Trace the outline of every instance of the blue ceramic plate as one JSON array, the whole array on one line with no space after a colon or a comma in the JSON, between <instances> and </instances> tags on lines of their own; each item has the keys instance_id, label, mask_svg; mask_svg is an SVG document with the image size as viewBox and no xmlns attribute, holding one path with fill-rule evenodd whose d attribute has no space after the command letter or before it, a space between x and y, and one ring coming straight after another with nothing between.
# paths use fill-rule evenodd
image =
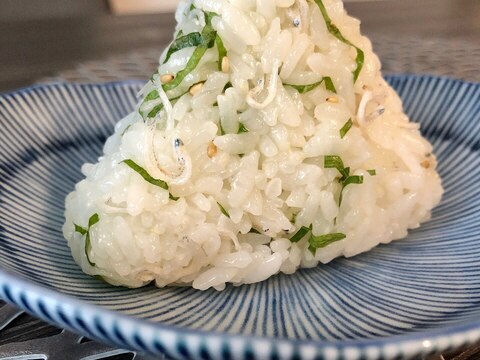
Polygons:
<instances>
[{"instance_id":1,"label":"blue ceramic plate","mask_svg":"<svg viewBox=\"0 0 480 360\"><path fill-rule=\"evenodd\" d=\"M35 87L0 96L0 296L45 320L96 339L126 348L146 351L174 358L231 359L372 359L416 356L471 343L480 338L480 85L447 79L422 76L397 76L388 79L405 101L406 110L412 118L421 121L424 134L434 143L446 191L442 205L434 211L434 219L406 239L351 259L340 259L327 266L301 271L292 276L279 275L263 283L235 288L230 286L223 292L199 292L189 288L143 289L131 290L111 287L84 275L73 261L61 233L65 196L81 178L80 167L86 161L95 161L115 123L134 108L140 83L135 82L100 85L73 85L61 84Z\"/></svg>"}]
</instances>

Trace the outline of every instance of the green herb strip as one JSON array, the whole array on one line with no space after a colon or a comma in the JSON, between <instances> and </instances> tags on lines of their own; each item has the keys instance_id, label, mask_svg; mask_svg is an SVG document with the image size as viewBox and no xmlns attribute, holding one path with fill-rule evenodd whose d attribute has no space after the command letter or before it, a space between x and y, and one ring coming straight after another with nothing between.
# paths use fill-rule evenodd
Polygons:
<instances>
[{"instance_id":1,"label":"green herb strip","mask_svg":"<svg viewBox=\"0 0 480 360\"><path fill-rule=\"evenodd\" d=\"M75 232L76 232L80 233L83 237L84 236L88 233L88 230L76 224L74 224L75 228Z\"/></svg>"},{"instance_id":2,"label":"green herb strip","mask_svg":"<svg viewBox=\"0 0 480 360\"><path fill-rule=\"evenodd\" d=\"M339 199L339 205L341 205L343 201L343 194L344 190L348 185L355 184L361 185L364 181L364 177L362 176L348 176L342 183L342 188Z\"/></svg>"},{"instance_id":3,"label":"green herb strip","mask_svg":"<svg viewBox=\"0 0 480 360\"><path fill-rule=\"evenodd\" d=\"M340 133L340 137L343 139L348 133L353 126L353 122L352 119L349 119L343 127L341 128Z\"/></svg>"},{"instance_id":4,"label":"green herb strip","mask_svg":"<svg viewBox=\"0 0 480 360\"><path fill-rule=\"evenodd\" d=\"M163 88L166 92L177 88L190 73L193 72L200 62L209 47L203 45L198 47L197 47L188 62L184 69L177 73L176 77L172 81L168 83L163 85Z\"/></svg>"},{"instance_id":5,"label":"green herb strip","mask_svg":"<svg viewBox=\"0 0 480 360\"><path fill-rule=\"evenodd\" d=\"M363 184L364 180L364 176L350 176L350 168L348 167L346 168L341 157L334 155L325 156L324 163L324 167L330 169L337 169L342 176L339 180L342 185L342 188L339 197L339 205L341 206L343 199L343 192L345 188L349 185L354 184Z\"/></svg>"},{"instance_id":6,"label":"green herb strip","mask_svg":"<svg viewBox=\"0 0 480 360\"><path fill-rule=\"evenodd\" d=\"M189 74L195 70L198 65L208 49L213 47L217 36L216 32L213 28L210 23L211 19L209 15L207 15L207 24L202 31L201 35L202 39L201 43L199 45L195 50L189 60L185 68L178 73L172 81L168 83L163 85L163 88L166 92L174 89L178 87Z\"/></svg>"},{"instance_id":7,"label":"green herb strip","mask_svg":"<svg viewBox=\"0 0 480 360\"><path fill-rule=\"evenodd\" d=\"M185 46L198 43L197 47L188 61L186 67L176 74L175 78L167 84L162 85L162 87L165 92L176 89L191 72L195 70L207 51L215 45L215 42L221 41L218 37L216 32L211 25L212 19L217 14L213 13L205 13L206 23L198 39L196 35L188 39L182 40L182 44L179 43L175 46ZM158 104L147 114L141 111L140 114L144 119L149 118L154 118L163 108L163 104ZM160 98L160 96L157 90L152 90L145 98L142 105L150 101L156 100ZM180 99L184 94L180 96L169 100L174 101ZM187 37L190 35L186 35L183 37Z\"/></svg>"},{"instance_id":8,"label":"green herb strip","mask_svg":"<svg viewBox=\"0 0 480 360\"><path fill-rule=\"evenodd\" d=\"M309 250L315 255L317 250L328 246L338 241L345 239L347 235L340 233L336 233L318 236L313 235L312 230L312 224L309 228L304 226L300 229L297 232L290 240L293 243L297 243L310 233L310 236L308 242L309 246Z\"/></svg>"},{"instance_id":9,"label":"green herb strip","mask_svg":"<svg viewBox=\"0 0 480 360\"><path fill-rule=\"evenodd\" d=\"M90 232L91 228L95 225L100 221L99 215L96 213L89 218L88 224L88 228L86 229L76 224L74 224L75 228L75 231L79 233L83 236L87 235L86 236L85 243L85 253L88 261L91 266L95 266L95 263L92 262L89 255L92 249L91 243Z\"/></svg>"},{"instance_id":10,"label":"green herb strip","mask_svg":"<svg viewBox=\"0 0 480 360\"><path fill-rule=\"evenodd\" d=\"M230 214L229 213L221 204L217 202L218 205L222 214L229 218L230 218Z\"/></svg>"},{"instance_id":11,"label":"green herb strip","mask_svg":"<svg viewBox=\"0 0 480 360\"><path fill-rule=\"evenodd\" d=\"M336 25L332 21L330 17L322 0L315 0L315 2L318 6L321 12L325 22L327 26L327 28L331 35L332 35L342 42L346 44L355 48L357 52L356 60L356 68L353 72L354 80L354 84L357 80L363 68L365 60L365 56L363 51L348 40L343 35Z\"/></svg>"},{"instance_id":12,"label":"green herb strip","mask_svg":"<svg viewBox=\"0 0 480 360\"><path fill-rule=\"evenodd\" d=\"M187 35L181 36L174 40L168 51L165 59L164 64L168 62L172 55L181 50L186 48L199 46L202 42L203 39L202 36L199 32L195 32Z\"/></svg>"},{"instance_id":13,"label":"green herb strip","mask_svg":"<svg viewBox=\"0 0 480 360\"><path fill-rule=\"evenodd\" d=\"M88 233L88 229L86 229L74 223L75 232L79 233L83 236L84 236Z\"/></svg>"},{"instance_id":14,"label":"green herb strip","mask_svg":"<svg viewBox=\"0 0 480 360\"><path fill-rule=\"evenodd\" d=\"M326 89L334 93L337 93L337 91L331 78L329 77L325 77L324 76L323 81L325 85Z\"/></svg>"},{"instance_id":15,"label":"green herb strip","mask_svg":"<svg viewBox=\"0 0 480 360\"><path fill-rule=\"evenodd\" d=\"M88 227L89 229L100 221L99 215L97 214L95 214L91 216L89 220Z\"/></svg>"},{"instance_id":16,"label":"green herb strip","mask_svg":"<svg viewBox=\"0 0 480 360\"><path fill-rule=\"evenodd\" d=\"M160 98L159 94L157 90L153 90L146 96L144 100L147 101L152 101Z\"/></svg>"},{"instance_id":17,"label":"green herb strip","mask_svg":"<svg viewBox=\"0 0 480 360\"><path fill-rule=\"evenodd\" d=\"M349 177L350 172L350 168L345 168L343 161L340 156L332 155L327 155L329 156L325 156L324 163L324 167L328 169L337 169L340 173L342 176L341 180L342 182Z\"/></svg>"},{"instance_id":18,"label":"green herb strip","mask_svg":"<svg viewBox=\"0 0 480 360\"><path fill-rule=\"evenodd\" d=\"M127 126L122 133L121 136L124 136L128 131L131 127L132 126L131 124Z\"/></svg>"},{"instance_id":19,"label":"green herb strip","mask_svg":"<svg viewBox=\"0 0 480 360\"><path fill-rule=\"evenodd\" d=\"M297 216L298 216L298 213L294 213L293 212L292 217L291 223L295 224Z\"/></svg>"},{"instance_id":20,"label":"green herb strip","mask_svg":"<svg viewBox=\"0 0 480 360\"><path fill-rule=\"evenodd\" d=\"M297 243L301 240L309 233L311 229L308 227L303 226L303 227L298 230L290 240L293 243Z\"/></svg>"},{"instance_id":21,"label":"green herb strip","mask_svg":"<svg viewBox=\"0 0 480 360\"><path fill-rule=\"evenodd\" d=\"M368 170L367 172L372 176L376 176L377 174L376 170Z\"/></svg>"},{"instance_id":22,"label":"green herb strip","mask_svg":"<svg viewBox=\"0 0 480 360\"><path fill-rule=\"evenodd\" d=\"M145 97L139 109L140 114L144 119L149 118L155 117L158 112L160 112L163 107L163 104L161 104L157 105L154 109L158 108L158 111L154 113L153 109L150 113L145 113L142 109L143 107L147 102L155 100L160 98L159 94L157 90L153 90ZM155 77L153 75L150 81L154 82L153 81L153 77ZM153 113L153 117L149 115Z\"/></svg>"},{"instance_id":23,"label":"green herb strip","mask_svg":"<svg viewBox=\"0 0 480 360\"><path fill-rule=\"evenodd\" d=\"M224 129L222 125L222 121L220 119L219 124L220 132L221 136L222 136L226 135L226 131Z\"/></svg>"},{"instance_id":24,"label":"green herb strip","mask_svg":"<svg viewBox=\"0 0 480 360\"><path fill-rule=\"evenodd\" d=\"M334 234L330 234L319 236L315 236L312 234L309 240L309 250L315 255L317 250L320 249L324 248L334 243L345 239L347 235L340 233L332 233Z\"/></svg>"},{"instance_id":25,"label":"green herb strip","mask_svg":"<svg viewBox=\"0 0 480 360\"><path fill-rule=\"evenodd\" d=\"M166 190L170 189L169 188L167 183L161 180L156 179L151 176L147 171L137 164L132 160L124 160L122 163L126 164L128 166L133 170L143 177L143 179L151 184L162 188Z\"/></svg>"},{"instance_id":26,"label":"green herb strip","mask_svg":"<svg viewBox=\"0 0 480 360\"><path fill-rule=\"evenodd\" d=\"M351 184L363 184L364 180L364 177L362 176L349 176L343 183L343 187L345 187Z\"/></svg>"},{"instance_id":27,"label":"green herb strip","mask_svg":"<svg viewBox=\"0 0 480 360\"><path fill-rule=\"evenodd\" d=\"M137 164L132 160L128 159L128 160L121 161L128 166L137 173L146 181L151 184L155 186L161 187L163 189L168 191L169 189L168 184L164 181L153 178L147 171ZM171 200L177 201L180 198L176 197L174 197L171 193L169 196Z\"/></svg>"},{"instance_id":28,"label":"green herb strip","mask_svg":"<svg viewBox=\"0 0 480 360\"><path fill-rule=\"evenodd\" d=\"M148 114L146 114L140 111L140 113L145 119L145 115L148 118L153 118L157 116L157 115L164 107L163 103L156 105ZM148 95L143 104L142 105L149 101L159 98L159 95L157 90L153 90L149 95L153 93L157 93L157 97L153 99L148 99ZM188 92L185 93L177 97L170 99L168 99L172 102L179 100L182 97Z\"/></svg>"},{"instance_id":29,"label":"green herb strip","mask_svg":"<svg viewBox=\"0 0 480 360\"><path fill-rule=\"evenodd\" d=\"M159 112L164 108L164 105L162 104L160 104L156 106L146 115L148 119L149 118L153 118L156 117ZM143 117L146 114L142 114Z\"/></svg>"},{"instance_id":30,"label":"green herb strip","mask_svg":"<svg viewBox=\"0 0 480 360\"><path fill-rule=\"evenodd\" d=\"M220 36L217 35L215 41L217 45L219 58L219 70L222 71L222 64L223 60L227 55L227 51L224 45L223 41Z\"/></svg>"},{"instance_id":31,"label":"green herb strip","mask_svg":"<svg viewBox=\"0 0 480 360\"><path fill-rule=\"evenodd\" d=\"M239 124L239 129L237 133L238 134L247 133L250 131L245 127L246 126L242 123Z\"/></svg>"},{"instance_id":32,"label":"green herb strip","mask_svg":"<svg viewBox=\"0 0 480 360\"><path fill-rule=\"evenodd\" d=\"M325 84L326 89L331 92L336 93L337 93L337 91L331 78L329 77L323 77L323 79L319 82L313 84L303 85L299 85L285 84L283 85L291 87L293 88L299 92L300 94L304 94L311 91L315 89L319 86L323 84Z\"/></svg>"}]
</instances>

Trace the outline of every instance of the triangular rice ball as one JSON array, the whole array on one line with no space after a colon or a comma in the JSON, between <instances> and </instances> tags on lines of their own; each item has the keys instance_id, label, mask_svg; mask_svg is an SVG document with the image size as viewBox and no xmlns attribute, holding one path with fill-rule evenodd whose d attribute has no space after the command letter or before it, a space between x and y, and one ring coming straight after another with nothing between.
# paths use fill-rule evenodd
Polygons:
<instances>
[{"instance_id":1,"label":"triangular rice ball","mask_svg":"<svg viewBox=\"0 0 480 360\"><path fill-rule=\"evenodd\" d=\"M340 256L350 257L369 250L377 245L407 236L407 232L429 218L431 209L439 203L443 191L431 145L421 136L417 124L408 121L399 98L382 77L380 65L369 40L360 34L359 21L346 15L341 0L181 0L176 16L178 24L173 42L161 57L158 70L142 91L138 109L117 125L115 133L106 143L104 156L94 165L84 165L85 178L67 198L64 232L76 261L87 274L100 276L112 284L139 287L154 281L157 286L187 284L202 290L212 287L222 291L228 283L242 284L262 281L279 272L291 274L301 267L312 267Z\"/></svg>"}]
</instances>

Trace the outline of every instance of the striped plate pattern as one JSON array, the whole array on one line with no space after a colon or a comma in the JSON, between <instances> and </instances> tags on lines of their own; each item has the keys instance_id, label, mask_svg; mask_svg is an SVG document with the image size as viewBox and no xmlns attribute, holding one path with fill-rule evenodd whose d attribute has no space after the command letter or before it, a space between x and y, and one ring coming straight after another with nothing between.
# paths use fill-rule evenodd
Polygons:
<instances>
[{"instance_id":1,"label":"striped plate pattern","mask_svg":"<svg viewBox=\"0 0 480 360\"><path fill-rule=\"evenodd\" d=\"M106 137L110 134L116 121L133 109L141 84L137 82L114 83L105 85L76 85L58 84L34 87L0 97L0 296L50 322L93 338L126 348L182 359L192 358L213 359L247 358L298 359L388 359L401 356L406 358L466 344L480 339L480 136L480 84L426 76L395 76L388 79L404 99L406 110L412 118L420 121L425 135L434 143L446 191L442 205L435 210L433 220L401 242L379 247L368 253L351 259L340 259L327 266L301 271L292 276L280 275L260 284L227 288L222 294L215 291L200 292L187 288L156 289L152 287L134 290L111 287L84 275L74 263L62 234L64 198L81 178L80 168L83 163L96 161Z\"/></svg>"}]
</instances>

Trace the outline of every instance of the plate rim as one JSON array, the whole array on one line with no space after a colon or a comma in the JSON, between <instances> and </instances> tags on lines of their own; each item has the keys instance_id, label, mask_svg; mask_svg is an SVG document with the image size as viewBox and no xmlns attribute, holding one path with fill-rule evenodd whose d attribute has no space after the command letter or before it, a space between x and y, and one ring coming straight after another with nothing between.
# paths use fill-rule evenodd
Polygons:
<instances>
[{"instance_id":1,"label":"plate rim","mask_svg":"<svg viewBox=\"0 0 480 360\"><path fill-rule=\"evenodd\" d=\"M269 354L280 349L285 354L279 354L282 359L286 353L292 355L305 354L319 355L334 359L342 356L347 359L356 359L361 355L369 359L406 355L410 356L446 350L451 347L472 343L480 339L480 316L463 324L453 325L435 329L416 331L406 334L367 339L331 340L307 340L248 335L235 335L222 332L190 329L175 325L169 325L133 317L86 302L73 296L41 286L32 281L27 280L0 266L0 297L9 303L15 304L27 312L48 322L118 346L156 353L163 353L156 344L173 353L178 352L178 344L191 341L209 347L212 340L220 347L226 346L230 349L234 344L236 349L249 350L256 354L262 349ZM39 84L0 94L0 99L32 92L39 89L68 87L93 88L113 88L121 86L138 86L143 84L144 80L127 80L104 83L80 83L57 82L45 84ZM441 81L464 84L469 86L480 87L480 82L473 82L441 76L413 74L397 74L384 76L388 80L408 81L414 79L422 79L428 81ZM78 323L79 318L84 325Z\"/></svg>"}]
</instances>

